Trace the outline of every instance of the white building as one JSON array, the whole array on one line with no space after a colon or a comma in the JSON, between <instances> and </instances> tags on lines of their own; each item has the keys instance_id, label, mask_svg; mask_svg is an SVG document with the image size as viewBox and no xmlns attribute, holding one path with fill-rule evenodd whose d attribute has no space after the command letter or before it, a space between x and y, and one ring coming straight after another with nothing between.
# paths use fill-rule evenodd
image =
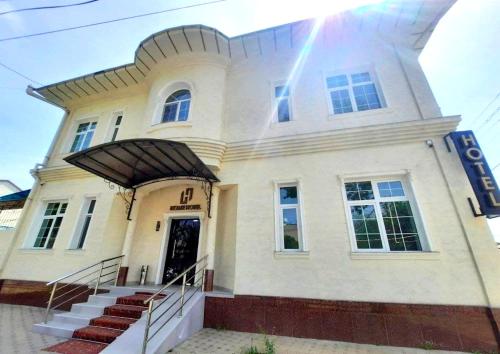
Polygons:
<instances>
[{"instance_id":1,"label":"white building","mask_svg":"<svg viewBox=\"0 0 500 354\"><path fill-rule=\"evenodd\" d=\"M150 266L146 283L161 285L207 254L205 326L306 337L414 347L431 341L437 348L465 350L498 350L500 303L499 254L484 217L474 217L467 199L475 196L455 150L448 152L443 137L456 129L461 117L442 115L417 59L438 22L454 1L450 0L388 3L381 12L377 5L320 20L301 21L230 38L213 28L198 25L173 28L152 35L140 43L132 63L28 91L34 96L65 108L67 112L43 166L36 171L37 179L6 260L1 266L0 300L20 286L43 289L44 283L108 257L124 255L120 270L120 282L130 284L139 281L141 264ZM229 295L216 298L213 289Z\"/></svg>"}]
</instances>

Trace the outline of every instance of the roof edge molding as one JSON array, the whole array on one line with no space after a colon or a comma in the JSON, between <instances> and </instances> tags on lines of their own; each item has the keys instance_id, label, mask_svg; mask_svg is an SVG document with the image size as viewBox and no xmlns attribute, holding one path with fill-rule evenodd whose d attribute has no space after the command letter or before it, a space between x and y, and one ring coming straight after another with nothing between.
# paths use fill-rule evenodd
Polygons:
<instances>
[{"instance_id":1,"label":"roof edge molding","mask_svg":"<svg viewBox=\"0 0 500 354\"><path fill-rule=\"evenodd\" d=\"M231 60L244 60L252 56L262 55L267 47L275 51L302 45L314 26L315 19L307 19L232 37L227 36L215 28L199 24L174 27L157 32L144 39L135 50L134 62L33 89L49 101L63 107L68 102L140 84L156 64L165 59L188 53L208 53L221 56ZM402 0L389 0L380 4L374 4L353 9L328 17L324 23L332 28L324 31L338 31L340 25L353 30L387 35L390 41L397 41L397 35L401 35L405 38L400 42L418 52L422 50L439 21L456 0L423 0L414 2ZM275 44L266 46L264 42L269 40Z\"/></svg>"}]
</instances>

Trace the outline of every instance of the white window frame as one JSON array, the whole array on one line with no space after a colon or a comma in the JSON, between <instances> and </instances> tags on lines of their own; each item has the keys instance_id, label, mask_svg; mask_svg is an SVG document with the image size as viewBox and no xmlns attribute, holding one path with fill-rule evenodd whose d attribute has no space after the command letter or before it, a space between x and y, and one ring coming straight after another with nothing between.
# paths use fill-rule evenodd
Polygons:
<instances>
[{"instance_id":1,"label":"white window frame","mask_svg":"<svg viewBox=\"0 0 500 354\"><path fill-rule=\"evenodd\" d=\"M327 99L330 115L339 116L355 113L376 111L382 109L387 108L387 103L377 74L374 68L366 67L357 67L348 69L335 71L326 73L323 78L324 85L326 92ZM353 86L356 86L366 84L367 82L356 84L352 84L352 80L351 75L364 73L365 72L369 73L371 81L369 82L374 84L381 107L377 108L360 111L358 109L353 90ZM351 112L335 113L331 96L331 92L334 91L344 90L347 88L353 111ZM346 75L348 80L348 85L346 86L329 88L328 86L327 79L334 76L338 76L339 75Z\"/></svg>"},{"instance_id":2,"label":"white window frame","mask_svg":"<svg viewBox=\"0 0 500 354\"><path fill-rule=\"evenodd\" d=\"M280 125L281 124L285 124L290 122L294 120L294 116L293 111L294 111L292 102L293 102L292 96L293 88L291 84L284 81L277 81L272 84L272 98L273 106L272 104L273 118L273 123ZM289 120L281 122L279 121L278 112L279 104L281 100L288 100ZM280 86L288 87L288 96L276 97L275 89Z\"/></svg>"},{"instance_id":3,"label":"white window frame","mask_svg":"<svg viewBox=\"0 0 500 354\"><path fill-rule=\"evenodd\" d=\"M163 103L160 121L161 124L168 123L179 123L188 122L191 114L192 104L192 99L193 95L191 90L188 88L184 88L182 89L178 89L170 93L165 99ZM169 105L173 105L174 104L178 105L177 106L175 116L175 120L171 121L163 121L164 116L166 107ZM188 99L177 100L172 102L166 102L170 96L177 92L182 90L186 90L190 93L190 98ZM188 114L185 120L180 121L179 119L179 115L181 104L187 101L189 101Z\"/></svg>"},{"instance_id":4,"label":"white window frame","mask_svg":"<svg viewBox=\"0 0 500 354\"><path fill-rule=\"evenodd\" d=\"M114 111L111 116L111 120L109 124L108 132L106 141L111 142L118 140L118 136L120 131L123 126L124 116L124 112L122 111ZM117 125L117 120L121 115L121 119L120 124ZM116 132L116 137L115 134L115 130ZM114 141L113 139L114 136Z\"/></svg>"},{"instance_id":5,"label":"white window frame","mask_svg":"<svg viewBox=\"0 0 500 354\"><path fill-rule=\"evenodd\" d=\"M74 121L74 123L72 124L69 136L65 149L64 149L66 153L74 153L82 150L76 150L78 151L71 152L71 148L76 137L78 128L81 124L90 123L96 122L96 126L91 140L89 144L89 148L90 147L94 145L93 143L95 139L97 130L99 125L99 121L98 117L93 116L95 117L82 118Z\"/></svg>"},{"instance_id":6,"label":"white window frame","mask_svg":"<svg viewBox=\"0 0 500 354\"><path fill-rule=\"evenodd\" d=\"M303 207L301 185L298 180L294 180L290 181L275 181L274 184L275 219L275 248L276 252L290 253L307 252L307 243L304 235L303 220L304 220L302 211ZM297 212L297 224L299 244L299 249L285 249L284 246L283 221L282 212L283 209L289 209L292 208L296 208ZM281 205L280 198L280 187L297 187L297 204L285 204Z\"/></svg>"},{"instance_id":7,"label":"white window frame","mask_svg":"<svg viewBox=\"0 0 500 354\"><path fill-rule=\"evenodd\" d=\"M85 197L80 210L78 221L69 245L67 249L74 250L81 250L85 249L85 246L88 240L88 238L93 223L92 222L95 214L97 202L97 198L94 196L89 197ZM90 215L91 218L86 233L85 239L83 244L81 248L78 248L82 234L86 218ZM92 201L95 201L93 210L92 214L87 212Z\"/></svg>"},{"instance_id":8,"label":"white window frame","mask_svg":"<svg viewBox=\"0 0 500 354\"><path fill-rule=\"evenodd\" d=\"M28 248L40 250L54 249L56 243L62 227L64 222L65 217L67 214L69 206L69 201L66 199L55 199L53 200L44 200L41 206L40 212L38 214L38 220L35 224L35 226L32 230L32 237L30 237L27 244ZM36 247L35 244L37 241L38 235L45 219L51 219L56 220L57 217L62 217L62 220L52 248L47 248L49 237L52 232L55 221L52 224L49 231L48 236L43 247ZM45 215L47 208L50 203L60 203L59 209L57 214L48 216ZM65 212L61 214L60 212L60 208L62 204L67 204L66 207Z\"/></svg>"},{"instance_id":9,"label":"white window frame","mask_svg":"<svg viewBox=\"0 0 500 354\"><path fill-rule=\"evenodd\" d=\"M406 254L427 252L431 251L425 228L423 222L422 215L418 207L408 176L400 175L389 176L364 176L344 178L340 178L342 195L344 201L345 213L347 220L348 230L352 252L359 253L383 253L394 254L399 253ZM380 207L380 202L390 202L393 201L408 201L411 208L421 247L421 251L394 251L390 250L388 240ZM378 226L383 248L375 249L359 249L357 246L355 230L350 207L356 205L373 205L376 214ZM345 183L356 182L365 182L366 180L371 182L374 195L374 199L368 200L363 200L349 201L346 194ZM401 182L405 196L403 197L380 197L379 191L377 183L384 182L390 182L397 181Z\"/></svg>"}]
</instances>

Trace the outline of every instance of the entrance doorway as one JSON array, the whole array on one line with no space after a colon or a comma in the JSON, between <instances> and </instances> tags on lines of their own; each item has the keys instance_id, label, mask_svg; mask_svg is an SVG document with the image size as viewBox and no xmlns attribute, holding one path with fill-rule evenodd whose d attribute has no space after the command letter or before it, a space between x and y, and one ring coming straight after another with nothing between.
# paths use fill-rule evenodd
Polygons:
<instances>
[{"instance_id":1,"label":"entrance doorway","mask_svg":"<svg viewBox=\"0 0 500 354\"><path fill-rule=\"evenodd\" d=\"M184 219L171 219L169 238L166 257L162 281L164 285L176 277L192 265L197 261L197 255L199 239L200 225L200 218L188 218ZM194 268L187 275L188 280L196 273ZM182 284L182 278L175 283ZM193 282L195 278L192 278L189 283Z\"/></svg>"}]
</instances>

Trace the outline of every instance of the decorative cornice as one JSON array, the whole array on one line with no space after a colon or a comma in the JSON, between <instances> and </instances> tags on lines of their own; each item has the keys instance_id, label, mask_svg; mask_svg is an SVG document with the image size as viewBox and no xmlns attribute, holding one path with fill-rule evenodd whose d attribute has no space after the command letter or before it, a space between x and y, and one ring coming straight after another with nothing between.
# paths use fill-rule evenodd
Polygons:
<instances>
[{"instance_id":1,"label":"decorative cornice","mask_svg":"<svg viewBox=\"0 0 500 354\"><path fill-rule=\"evenodd\" d=\"M224 162L304 154L339 150L391 145L404 143L421 142L432 137L443 136L456 129L460 121L460 116L450 116L422 120L418 120L334 130L264 139L260 140L233 142L227 144L222 141L213 139L188 137L171 139L186 143L205 163L218 169ZM39 178L43 182L93 177L93 175L85 171L69 165L44 168L37 171Z\"/></svg>"},{"instance_id":2,"label":"decorative cornice","mask_svg":"<svg viewBox=\"0 0 500 354\"><path fill-rule=\"evenodd\" d=\"M223 162L260 158L283 156L337 150L389 145L419 141L435 136L441 136L455 130L460 120L460 116L450 116L423 120L393 123L335 130L319 133L312 133L266 139L255 141L248 141L228 143Z\"/></svg>"}]
</instances>

